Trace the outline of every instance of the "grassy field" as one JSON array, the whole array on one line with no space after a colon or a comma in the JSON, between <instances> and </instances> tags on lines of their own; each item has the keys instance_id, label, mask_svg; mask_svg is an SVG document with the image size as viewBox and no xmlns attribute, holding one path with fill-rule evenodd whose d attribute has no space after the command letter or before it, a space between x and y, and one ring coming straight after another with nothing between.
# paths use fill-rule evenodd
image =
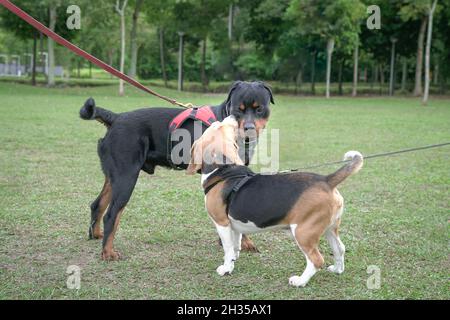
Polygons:
<instances>
[{"instance_id":1,"label":"grassy field","mask_svg":"<svg viewBox=\"0 0 450 320\"><path fill-rule=\"evenodd\" d=\"M288 278L303 271L305 261L290 236L283 232L271 232L252 236L262 253L256 254L243 253L231 277L221 278L214 272L224 255L217 243L216 233L205 211L198 177L159 168L153 177L143 173L122 219L115 246L125 257L123 261L108 263L100 261L100 242L86 240L90 215L89 205L99 192L103 179L96 152L97 141L106 131L101 124L79 120L78 110L88 96L94 96L98 104L118 112L145 106L165 106L161 101L130 88L127 97L117 98L116 87L45 89L16 84L0 83L0 266L0 299L110 299L141 299L409 299L450 299L449 271L450 148L446 147L367 161L362 171L341 185L340 190L347 202L340 236L347 248L345 273L339 276L321 270L304 289L288 287ZM450 141L450 100L432 100L429 107L421 107L419 100L406 98L335 98L328 101L321 98L300 98L277 95L269 128L280 128L280 153L281 169L337 160L348 150L355 149L367 154ZM224 95L202 95L159 90L164 94L198 104L222 102ZM81 266L81 290L71 290L66 287L66 268L70 265ZM369 265L379 266L381 273L381 289L369 290L366 285ZM321 248L328 266L333 261L327 244L322 242ZM334 171L336 166L318 170L322 174Z\"/></svg>"}]
</instances>

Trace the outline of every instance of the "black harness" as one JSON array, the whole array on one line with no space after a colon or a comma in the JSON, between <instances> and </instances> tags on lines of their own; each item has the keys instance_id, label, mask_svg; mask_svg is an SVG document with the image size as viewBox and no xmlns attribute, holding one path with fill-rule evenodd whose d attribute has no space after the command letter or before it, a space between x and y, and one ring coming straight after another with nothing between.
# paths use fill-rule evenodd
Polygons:
<instances>
[{"instance_id":1,"label":"black harness","mask_svg":"<svg viewBox=\"0 0 450 320\"><path fill-rule=\"evenodd\" d=\"M226 204L226 211L228 214L228 209L234 198L241 188L250 180L257 175L245 166L227 166L220 168L214 173L212 178L215 176L220 176L220 179L211 184L207 186L204 190L205 195L220 182L226 182L226 187L223 191L222 196L223 199ZM233 170L234 168L238 168L238 170Z\"/></svg>"}]
</instances>

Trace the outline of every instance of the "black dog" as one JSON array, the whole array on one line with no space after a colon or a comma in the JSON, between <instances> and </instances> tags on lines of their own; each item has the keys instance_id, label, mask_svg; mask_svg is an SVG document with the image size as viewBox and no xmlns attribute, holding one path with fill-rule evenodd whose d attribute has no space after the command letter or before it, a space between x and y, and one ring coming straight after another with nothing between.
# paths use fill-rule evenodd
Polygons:
<instances>
[{"instance_id":1,"label":"black dog","mask_svg":"<svg viewBox=\"0 0 450 320\"><path fill-rule=\"evenodd\" d=\"M186 170L190 159L181 163L174 164L171 158L172 142L168 139L172 136L170 126L174 124L174 119L185 110L178 108L147 108L118 114L96 106L94 100L90 97L80 111L80 118L87 120L97 120L107 126L107 132L104 138L98 141L98 152L105 177L104 185L99 195L91 205L91 223L89 231L90 238L103 238L102 260L116 260L121 257L113 248L114 237L123 211L130 198L135 186L140 170L153 174L156 166L175 167ZM234 115L238 122L242 139L247 139L245 132L256 132L256 137L265 126L270 114L269 104L274 102L270 88L261 82L244 82L238 81L233 84L225 102L217 106L207 108L212 120L221 121L229 115ZM195 118L180 122L178 128L187 129L191 134L191 145L194 140L194 122ZM257 250L249 238L243 238L242 249ZM247 143L244 162L248 164L251 151L255 144ZM103 218L104 226L104 236L101 231L100 222L107 208L107 212ZM204 120L201 126L203 132L210 123ZM199 110L192 109L194 113Z\"/></svg>"}]
</instances>

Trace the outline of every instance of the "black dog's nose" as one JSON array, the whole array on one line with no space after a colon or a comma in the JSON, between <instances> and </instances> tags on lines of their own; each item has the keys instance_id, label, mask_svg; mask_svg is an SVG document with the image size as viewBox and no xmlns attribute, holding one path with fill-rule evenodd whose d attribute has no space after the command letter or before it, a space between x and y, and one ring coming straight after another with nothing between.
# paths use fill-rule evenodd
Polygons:
<instances>
[{"instance_id":1,"label":"black dog's nose","mask_svg":"<svg viewBox=\"0 0 450 320\"><path fill-rule=\"evenodd\" d=\"M253 130L257 129L256 128L254 123L252 122L248 122L244 123L244 131Z\"/></svg>"}]
</instances>

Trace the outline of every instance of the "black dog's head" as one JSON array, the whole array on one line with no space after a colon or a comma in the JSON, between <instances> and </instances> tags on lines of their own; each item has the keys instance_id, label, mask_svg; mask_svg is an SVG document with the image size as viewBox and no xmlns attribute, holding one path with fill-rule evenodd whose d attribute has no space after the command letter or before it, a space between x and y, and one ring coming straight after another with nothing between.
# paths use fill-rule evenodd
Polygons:
<instances>
[{"instance_id":1,"label":"black dog's head","mask_svg":"<svg viewBox=\"0 0 450 320\"><path fill-rule=\"evenodd\" d=\"M270 103L274 104L274 101L271 89L261 81L251 82L238 81L233 83L226 101L227 114L235 117L239 125L239 135L248 139L249 136L258 135L265 127L270 115Z\"/></svg>"}]
</instances>

